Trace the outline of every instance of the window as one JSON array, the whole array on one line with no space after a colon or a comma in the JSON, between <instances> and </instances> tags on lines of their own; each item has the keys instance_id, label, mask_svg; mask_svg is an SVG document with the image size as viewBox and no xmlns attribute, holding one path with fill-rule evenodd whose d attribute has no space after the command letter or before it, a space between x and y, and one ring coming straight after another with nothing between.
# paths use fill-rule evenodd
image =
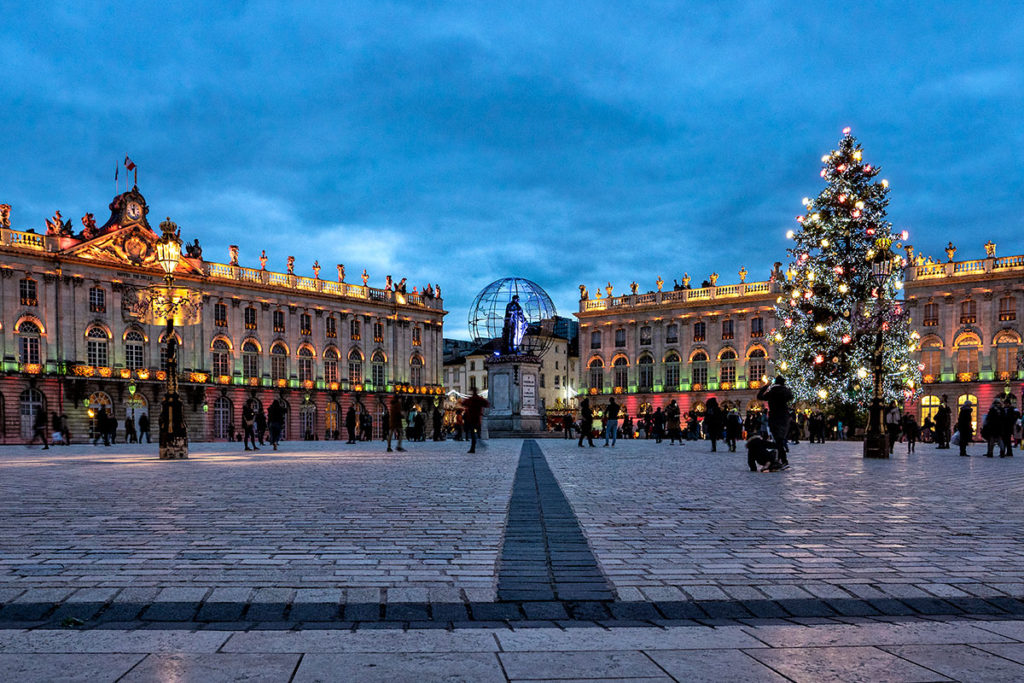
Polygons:
<instances>
[{"instance_id":1,"label":"window","mask_svg":"<svg viewBox=\"0 0 1024 683\"><path fill-rule=\"evenodd\" d=\"M31 439L34 435L34 426L36 417L39 412L45 410L44 396L38 389L32 388L28 388L21 392L20 399L21 435L24 439Z\"/></svg>"},{"instance_id":2,"label":"window","mask_svg":"<svg viewBox=\"0 0 1024 683\"><path fill-rule=\"evenodd\" d=\"M24 364L36 364L40 363L40 329L35 323L29 322L22 322L18 329L20 338L19 341L20 363Z\"/></svg>"},{"instance_id":3,"label":"window","mask_svg":"<svg viewBox=\"0 0 1024 683\"><path fill-rule=\"evenodd\" d=\"M108 365L108 337L106 331L99 327L92 327L87 332L87 363L92 366L105 367Z\"/></svg>"},{"instance_id":4,"label":"window","mask_svg":"<svg viewBox=\"0 0 1024 683\"><path fill-rule=\"evenodd\" d=\"M354 319L350 321L350 339L354 341L359 341L361 338L361 327L359 319Z\"/></svg>"},{"instance_id":5,"label":"window","mask_svg":"<svg viewBox=\"0 0 1024 683\"><path fill-rule=\"evenodd\" d=\"M384 333L383 329L384 327L383 323L377 321L373 323L373 331L374 341L377 343L382 343L384 340Z\"/></svg>"},{"instance_id":6,"label":"window","mask_svg":"<svg viewBox=\"0 0 1024 683\"><path fill-rule=\"evenodd\" d=\"M748 356L748 361L747 376L748 382L761 382L766 379L767 371L767 356L765 350L758 348L751 350Z\"/></svg>"},{"instance_id":7,"label":"window","mask_svg":"<svg viewBox=\"0 0 1024 683\"><path fill-rule=\"evenodd\" d=\"M556 374L554 377L554 388L557 389L560 387L560 376Z\"/></svg>"},{"instance_id":8,"label":"window","mask_svg":"<svg viewBox=\"0 0 1024 683\"><path fill-rule=\"evenodd\" d=\"M422 359L415 355L410 362L410 383L414 386L423 386L423 363Z\"/></svg>"},{"instance_id":9,"label":"window","mask_svg":"<svg viewBox=\"0 0 1024 683\"><path fill-rule=\"evenodd\" d=\"M969 299L961 303L961 311L960 324L972 324L976 322L977 317L976 313L977 309L976 301Z\"/></svg>"},{"instance_id":10,"label":"window","mask_svg":"<svg viewBox=\"0 0 1024 683\"><path fill-rule=\"evenodd\" d=\"M648 391L653 387L653 358L649 356L642 356L638 362L638 382L641 390Z\"/></svg>"},{"instance_id":11,"label":"window","mask_svg":"<svg viewBox=\"0 0 1024 683\"><path fill-rule=\"evenodd\" d=\"M412 328L412 344L415 346L421 346L422 342L422 338L421 334L422 332L421 328L417 326Z\"/></svg>"},{"instance_id":12,"label":"window","mask_svg":"<svg viewBox=\"0 0 1024 683\"><path fill-rule=\"evenodd\" d=\"M764 335L764 321L762 317L753 317L750 325L751 333L751 337L756 338L762 338Z\"/></svg>"},{"instance_id":13,"label":"window","mask_svg":"<svg viewBox=\"0 0 1024 683\"><path fill-rule=\"evenodd\" d=\"M979 350L980 342L977 337L970 335L961 340L958 345L957 356L957 371L958 375L974 374L979 372Z\"/></svg>"},{"instance_id":14,"label":"window","mask_svg":"<svg viewBox=\"0 0 1024 683\"><path fill-rule=\"evenodd\" d=\"M1017 379L1017 356L1020 340L1014 332L1004 331L997 335L995 340L996 352L996 378L1000 380Z\"/></svg>"},{"instance_id":15,"label":"window","mask_svg":"<svg viewBox=\"0 0 1024 683\"><path fill-rule=\"evenodd\" d=\"M691 384L698 385L704 386L707 382L708 362L708 357L705 352L699 351L692 356L691 361Z\"/></svg>"},{"instance_id":16,"label":"window","mask_svg":"<svg viewBox=\"0 0 1024 683\"><path fill-rule=\"evenodd\" d=\"M620 357L613 362L613 387L623 389L628 385L628 362L626 358Z\"/></svg>"},{"instance_id":17,"label":"window","mask_svg":"<svg viewBox=\"0 0 1024 683\"><path fill-rule=\"evenodd\" d=\"M734 337L734 324L732 320L722 320L722 340L732 340Z\"/></svg>"},{"instance_id":18,"label":"window","mask_svg":"<svg viewBox=\"0 0 1024 683\"><path fill-rule=\"evenodd\" d=\"M212 371L214 376L231 375L230 350L228 343L222 339L216 339L212 345Z\"/></svg>"},{"instance_id":19,"label":"window","mask_svg":"<svg viewBox=\"0 0 1024 683\"><path fill-rule=\"evenodd\" d=\"M89 308L90 312L99 313L105 313L106 309L105 302L105 290L99 287L92 287L89 291Z\"/></svg>"},{"instance_id":20,"label":"window","mask_svg":"<svg viewBox=\"0 0 1024 683\"><path fill-rule=\"evenodd\" d=\"M371 359L371 374L374 387L379 389L386 386L386 360L382 352L376 350Z\"/></svg>"},{"instance_id":21,"label":"window","mask_svg":"<svg viewBox=\"0 0 1024 683\"><path fill-rule=\"evenodd\" d=\"M145 340L143 335L136 330L129 330L125 336L125 364L128 369L138 369L143 367L144 361L143 357Z\"/></svg>"},{"instance_id":22,"label":"window","mask_svg":"<svg viewBox=\"0 0 1024 683\"><path fill-rule=\"evenodd\" d=\"M669 390L674 390L678 388L680 381L680 356L673 352L667 355L665 359L665 388Z\"/></svg>"},{"instance_id":23,"label":"window","mask_svg":"<svg viewBox=\"0 0 1024 683\"><path fill-rule=\"evenodd\" d=\"M355 384L361 384L363 380L363 357L358 349L354 349L349 353L348 360L348 374L350 383Z\"/></svg>"},{"instance_id":24,"label":"window","mask_svg":"<svg viewBox=\"0 0 1024 683\"><path fill-rule=\"evenodd\" d=\"M924 421L930 418L934 424L934 422L940 403L939 397L934 395L922 396L920 404L921 406L921 417L920 415L921 424L924 424Z\"/></svg>"},{"instance_id":25,"label":"window","mask_svg":"<svg viewBox=\"0 0 1024 683\"><path fill-rule=\"evenodd\" d=\"M722 383L726 382L732 385L736 380L736 353L730 349L725 349L719 356L720 367L719 376L719 382Z\"/></svg>"},{"instance_id":26,"label":"window","mask_svg":"<svg viewBox=\"0 0 1024 683\"><path fill-rule=\"evenodd\" d=\"M939 321L939 306L935 303L927 303L924 307L924 313L923 326L937 326Z\"/></svg>"},{"instance_id":27,"label":"window","mask_svg":"<svg viewBox=\"0 0 1024 683\"><path fill-rule=\"evenodd\" d=\"M164 371L168 371L167 348L166 342L168 337L165 331L158 340L158 344L160 352L160 370ZM178 347L180 351L180 338L177 333L173 333L178 342Z\"/></svg>"},{"instance_id":28,"label":"window","mask_svg":"<svg viewBox=\"0 0 1024 683\"><path fill-rule=\"evenodd\" d=\"M336 338L337 334L336 319L334 316L328 316L325 322L326 337L331 338Z\"/></svg>"},{"instance_id":29,"label":"window","mask_svg":"<svg viewBox=\"0 0 1024 683\"><path fill-rule=\"evenodd\" d=\"M621 348L626 346L626 334L625 329L620 328L615 331L615 335L614 339L616 348Z\"/></svg>"},{"instance_id":30,"label":"window","mask_svg":"<svg viewBox=\"0 0 1024 683\"><path fill-rule=\"evenodd\" d=\"M287 364L288 358L287 351L282 344L275 344L271 350L271 376L273 380L278 380L287 379Z\"/></svg>"},{"instance_id":31,"label":"window","mask_svg":"<svg viewBox=\"0 0 1024 683\"><path fill-rule=\"evenodd\" d=\"M642 326L640 330L640 345L652 345L652 328L649 326Z\"/></svg>"},{"instance_id":32,"label":"window","mask_svg":"<svg viewBox=\"0 0 1024 683\"><path fill-rule=\"evenodd\" d=\"M227 327L227 305L223 303L216 303L214 306L214 318L215 326L220 327Z\"/></svg>"},{"instance_id":33,"label":"window","mask_svg":"<svg viewBox=\"0 0 1024 683\"><path fill-rule=\"evenodd\" d=\"M591 349L600 349L602 344L601 334L601 330L596 330L591 333Z\"/></svg>"},{"instance_id":34,"label":"window","mask_svg":"<svg viewBox=\"0 0 1024 683\"><path fill-rule=\"evenodd\" d=\"M339 382L339 359L338 352L333 349L327 349L324 353L324 378L327 383L335 383Z\"/></svg>"},{"instance_id":35,"label":"window","mask_svg":"<svg viewBox=\"0 0 1024 683\"><path fill-rule=\"evenodd\" d=\"M277 310L273 312L273 328L274 332L279 333L285 332L285 316L284 311Z\"/></svg>"},{"instance_id":36,"label":"window","mask_svg":"<svg viewBox=\"0 0 1024 683\"><path fill-rule=\"evenodd\" d=\"M253 330L257 329L257 312L255 308L250 306L244 310L244 321L245 329L249 330Z\"/></svg>"},{"instance_id":37,"label":"window","mask_svg":"<svg viewBox=\"0 0 1024 683\"><path fill-rule=\"evenodd\" d=\"M259 349L256 343L252 341L245 341L242 346L243 375L247 380L260 377L260 364Z\"/></svg>"},{"instance_id":38,"label":"window","mask_svg":"<svg viewBox=\"0 0 1024 683\"><path fill-rule=\"evenodd\" d=\"M312 350L308 347L301 347L298 352L298 378L300 382L312 381L315 379L314 364L314 355Z\"/></svg>"},{"instance_id":39,"label":"window","mask_svg":"<svg viewBox=\"0 0 1024 683\"><path fill-rule=\"evenodd\" d=\"M540 388L545 388L545 375L544 373L540 373Z\"/></svg>"},{"instance_id":40,"label":"window","mask_svg":"<svg viewBox=\"0 0 1024 683\"><path fill-rule=\"evenodd\" d=\"M695 322L694 327L693 342L701 342L705 341L706 337L706 323L702 322Z\"/></svg>"},{"instance_id":41,"label":"window","mask_svg":"<svg viewBox=\"0 0 1024 683\"><path fill-rule=\"evenodd\" d=\"M469 366L470 371L475 371L475 361L470 361Z\"/></svg>"},{"instance_id":42,"label":"window","mask_svg":"<svg viewBox=\"0 0 1024 683\"><path fill-rule=\"evenodd\" d=\"M603 389L603 362L600 358L591 360L589 367L589 384L590 388L600 391Z\"/></svg>"},{"instance_id":43,"label":"window","mask_svg":"<svg viewBox=\"0 0 1024 683\"><path fill-rule=\"evenodd\" d=\"M939 379L942 371L942 359L941 342L934 338L922 342L920 359L921 363L924 367L922 370L924 381L929 382Z\"/></svg>"},{"instance_id":44,"label":"window","mask_svg":"<svg viewBox=\"0 0 1024 683\"><path fill-rule=\"evenodd\" d=\"M22 306L35 306L38 304L37 295L37 288L36 281L30 278L27 278L20 280L20 301Z\"/></svg>"},{"instance_id":45,"label":"window","mask_svg":"<svg viewBox=\"0 0 1024 683\"><path fill-rule=\"evenodd\" d=\"M1012 321L1016 320L1016 302L1015 297L1010 294L999 299L999 321Z\"/></svg>"},{"instance_id":46,"label":"window","mask_svg":"<svg viewBox=\"0 0 1024 683\"><path fill-rule=\"evenodd\" d=\"M227 439L229 435L228 427L232 422L232 404L229 398L225 396L219 396L214 402L213 408L214 430L214 438Z\"/></svg>"},{"instance_id":47,"label":"window","mask_svg":"<svg viewBox=\"0 0 1024 683\"><path fill-rule=\"evenodd\" d=\"M475 375L469 377L469 386L470 390L478 389L477 388L477 379Z\"/></svg>"},{"instance_id":48,"label":"window","mask_svg":"<svg viewBox=\"0 0 1024 683\"><path fill-rule=\"evenodd\" d=\"M311 335L312 331L312 326L311 315L307 313L302 313L304 314L300 314L300 334L307 336Z\"/></svg>"},{"instance_id":49,"label":"window","mask_svg":"<svg viewBox=\"0 0 1024 683\"><path fill-rule=\"evenodd\" d=\"M678 324L672 323L667 326L666 331L666 343L674 344L678 342Z\"/></svg>"}]
</instances>

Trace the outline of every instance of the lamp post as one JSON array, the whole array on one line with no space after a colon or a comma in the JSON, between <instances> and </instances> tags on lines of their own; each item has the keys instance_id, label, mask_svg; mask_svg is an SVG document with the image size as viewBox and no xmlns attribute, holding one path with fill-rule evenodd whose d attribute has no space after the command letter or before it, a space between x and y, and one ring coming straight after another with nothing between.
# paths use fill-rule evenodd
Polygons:
<instances>
[{"instance_id":1,"label":"lamp post","mask_svg":"<svg viewBox=\"0 0 1024 683\"><path fill-rule=\"evenodd\" d=\"M160 225L163 232L156 244L157 260L165 274L165 291L163 301L157 304L158 299L153 300L155 305L163 308L162 312L155 309L154 314L157 319L163 317L166 321L166 386L159 421L159 459L188 459L188 445L187 430L182 402L178 393L177 350L177 341L174 331L174 321L177 310L173 273L181 259L181 240L177 233L177 227L169 218Z\"/></svg>"},{"instance_id":2,"label":"lamp post","mask_svg":"<svg viewBox=\"0 0 1024 683\"><path fill-rule=\"evenodd\" d=\"M865 458L889 458L888 438L883 426L883 332L886 327L889 302L886 297L886 284L892 274L894 255L890 248L891 240L882 238L876 241L875 247L870 254L871 276L875 283L877 294L874 310L869 312L871 327L875 333L875 342L873 356L873 396L869 411L867 430L865 437L863 454Z\"/></svg>"}]
</instances>

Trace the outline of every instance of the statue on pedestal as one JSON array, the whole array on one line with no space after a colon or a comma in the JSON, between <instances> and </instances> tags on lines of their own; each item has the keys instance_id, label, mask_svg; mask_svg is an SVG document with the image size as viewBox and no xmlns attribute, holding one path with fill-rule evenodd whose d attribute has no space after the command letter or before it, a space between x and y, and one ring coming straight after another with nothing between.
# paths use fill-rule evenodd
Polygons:
<instances>
[{"instance_id":1,"label":"statue on pedestal","mask_svg":"<svg viewBox=\"0 0 1024 683\"><path fill-rule=\"evenodd\" d=\"M0 227L10 227L10 221L11 205L7 204L0 204Z\"/></svg>"},{"instance_id":2,"label":"statue on pedestal","mask_svg":"<svg viewBox=\"0 0 1024 683\"><path fill-rule=\"evenodd\" d=\"M261 270L266 270L266 264L268 260L265 250L262 250L259 259L261 266Z\"/></svg>"},{"instance_id":3,"label":"statue on pedestal","mask_svg":"<svg viewBox=\"0 0 1024 683\"><path fill-rule=\"evenodd\" d=\"M631 295L636 295L638 292L638 283L634 281L630 284Z\"/></svg>"},{"instance_id":4,"label":"statue on pedestal","mask_svg":"<svg viewBox=\"0 0 1024 683\"><path fill-rule=\"evenodd\" d=\"M369 276L367 271L364 267L364 269L361 276L362 278L363 286L366 287L368 282Z\"/></svg>"},{"instance_id":5,"label":"statue on pedestal","mask_svg":"<svg viewBox=\"0 0 1024 683\"><path fill-rule=\"evenodd\" d=\"M580 283L579 287L580 295L580 300L584 300L588 299L588 292L586 286Z\"/></svg>"},{"instance_id":6,"label":"statue on pedestal","mask_svg":"<svg viewBox=\"0 0 1024 683\"><path fill-rule=\"evenodd\" d=\"M321 267L318 261L319 260L315 260L312 267L314 274L314 279L319 279L319 274Z\"/></svg>"},{"instance_id":7,"label":"statue on pedestal","mask_svg":"<svg viewBox=\"0 0 1024 683\"><path fill-rule=\"evenodd\" d=\"M657 292L661 292L663 288L664 282L661 276L658 276L657 281L656 279Z\"/></svg>"},{"instance_id":8,"label":"statue on pedestal","mask_svg":"<svg viewBox=\"0 0 1024 683\"><path fill-rule=\"evenodd\" d=\"M229 265L234 266L239 266L239 247L236 245L229 245Z\"/></svg>"},{"instance_id":9,"label":"statue on pedestal","mask_svg":"<svg viewBox=\"0 0 1024 683\"><path fill-rule=\"evenodd\" d=\"M345 276L345 268L343 264L337 264L338 283L344 282Z\"/></svg>"},{"instance_id":10,"label":"statue on pedestal","mask_svg":"<svg viewBox=\"0 0 1024 683\"><path fill-rule=\"evenodd\" d=\"M690 283L691 279L688 273L684 272L684 275L682 279L683 287L685 289L689 289L690 287Z\"/></svg>"},{"instance_id":11,"label":"statue on pedestal","mask_svg":"<svg viewBox=\"0 0 1024 683\"><path fill-rule=\"evenodd\" d=\"M506 307L502 332L502 343L501 354L506 355L513 355L517 353L527 329L528 325L517 295L514 295Z\"/></svg>"},{"instance_id":12,"label":"statue on pedestal","mask_svg":"<svg viewBox=\"0 0 1024 683\"><path fill-rule=\"evenodd\" d=\"M745 267L741 267L739 271L740 282L741 284L745 283L745 280L748 273L747 269Z\"/></svg>"},{"instance_id":13,"label":"statue on pedestal","mask_svg":"<svg viewBox=\"0 0 1024 683\"><path fill-rule=\"evenodd\" d=\"M715 272L713 272L709 277L710 284L712 287L716 286L717 280L719 278L719 274Z\"/></svg>"},{"instance_id":14,"label":"statue on pedestal","mask_svg":"<svg viewBox=\"0 0 1024 683\"><path fill-rule=\"evenodd\" d=\"M984 246L986 253L987 258L995 258L996 254L996 244L989 240Z\"/></svg>"},{"instance_id":15,"label":"statue on pedestal","mask_svg":"<svg viewBox=\"0 0 1024 683\"><path fill-rule=\"evenodd\" d=\"M294 275L294 268L295 256L287 256L287 275Z\"/></svg>"},{"instance_id":16,"label":"statue on pedestal","mask_svg":"<svg viewBox=\"0 0 1024 683\"><path fill-rule=\"evenodd\" d=\"M957 249L950 240L945 250L948 257L949 262L952 262L955 255Z\"/></svg>"},{"instance_id":17,"label":"statue on pedestal","mask_svg":"<svg viewBox=\"0 0 1024 683\"><path fill-rule=\"evenodd\" d=\"M613 297L612 296L613 288L609 281L605 289L609 298Z\"/></svg>"}]
</instances>

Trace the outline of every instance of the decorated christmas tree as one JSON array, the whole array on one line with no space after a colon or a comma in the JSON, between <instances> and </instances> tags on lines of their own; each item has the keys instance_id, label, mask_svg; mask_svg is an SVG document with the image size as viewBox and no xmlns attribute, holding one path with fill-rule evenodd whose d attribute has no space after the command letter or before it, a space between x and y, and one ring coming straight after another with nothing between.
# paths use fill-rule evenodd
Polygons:
<instances>
[{"instance_id":1,"label":"decorated christmas tree","mask_svg":"<svg viewBox=\"0 0 1024 683\"><path fill-rule=\"evenodd\" d=\"M917 343L899 295L902 287L901 266L906 264L899 252L908 233L895 234L886 216L888 181L876 179L881 169L864 162L862 147L846 128L838 149L822 157L821 177L828 183L815 199L803 199L805 212L796 218L800 228L787 234L795 242L788 252L792 259L776 307L778 327L772 334L778 368L799 401L850 407L865 407L873 398L873 361L878 342L882 341L882 396L884 401L909 399L919 391L922 375L912 355ZM872 274L872 263L890 259L891 273L880 282Z\"/></svg>"}]
</instances>

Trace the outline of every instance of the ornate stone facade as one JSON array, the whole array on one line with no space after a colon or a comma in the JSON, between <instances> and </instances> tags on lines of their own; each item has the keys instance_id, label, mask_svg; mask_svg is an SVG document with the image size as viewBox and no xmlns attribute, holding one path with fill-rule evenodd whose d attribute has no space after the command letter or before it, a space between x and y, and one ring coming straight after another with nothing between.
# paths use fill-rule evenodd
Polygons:
<instances>
[{"instance_id":1,"label":"ornate stone facade","mask_svg":"<svg viewBox=\"0 0 1024 683\"><path fill-rule=\"evenodd\" d=\"M237 265L206 262L197 242L183 255L174 274L176 284L201 292L203 305L199 324L179 328L179 389L185 402L190 440L223 439L231 426L240 431L242 405L253 399L266 409L274 398L284 399L288 408L286 438L327 437L344 430L344 412L355 401L369 409L378 434L385 393L394 389L430 400L441 396L443 300L428 294L407 293ZM0 353L0 443L19 443L32 436L32 422L38 410L66 414L74 442L90 438L98 408L110 407L119 423L119 438L123 438L125 418L149 413L154 441L165 376L163 328L141 324L132 313L140 289L162 281L163 272L155 261L156 236L146 217L150 207L136 188L117 196L110 205L111 217L101 229L89 217L78 234L65 225L42 234L0 225Z\"/></svg>"}]
</instances>

